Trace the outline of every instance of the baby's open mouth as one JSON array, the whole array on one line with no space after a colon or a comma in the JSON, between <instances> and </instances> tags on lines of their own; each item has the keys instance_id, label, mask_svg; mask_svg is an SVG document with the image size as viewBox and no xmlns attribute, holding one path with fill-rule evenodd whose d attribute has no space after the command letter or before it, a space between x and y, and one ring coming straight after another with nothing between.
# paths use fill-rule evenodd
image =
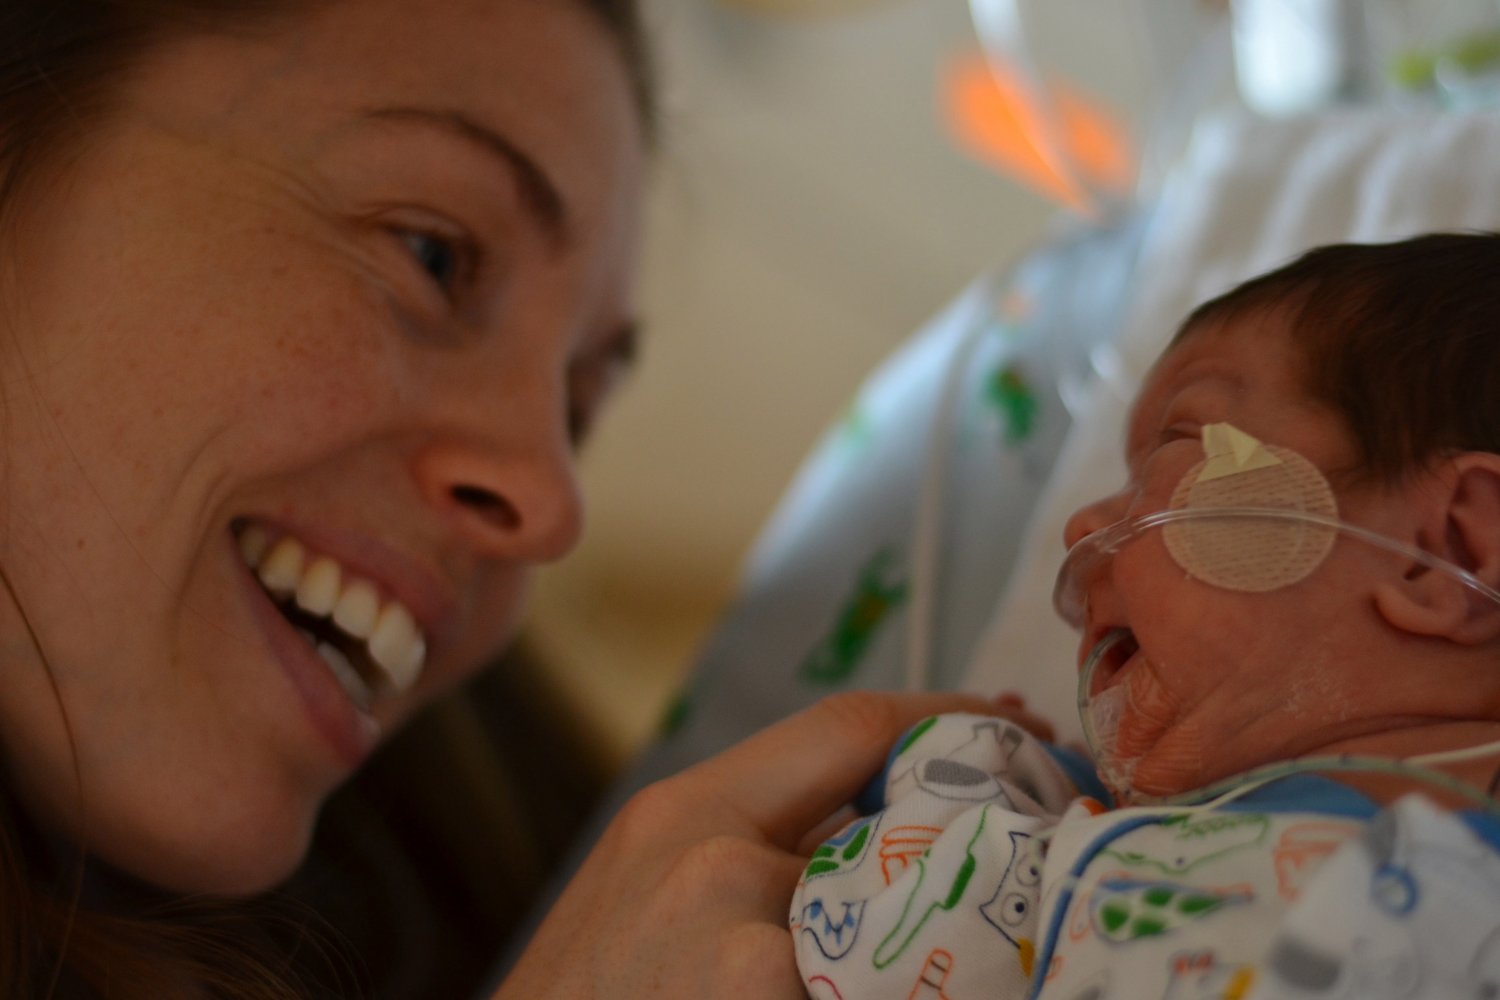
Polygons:
<instances>
[{"instance_id":1,"label":"baby's open mouth","mask_svg":"<svg viewBox=\"0 0 1500 1000\"><path fill-rule=\"evenodd\" d=\"M1133 633L1128 628L1118 627L1106 632L1094 643L1088 658L1098 661L1093 665L1093 673L1089 683L1090 695L1096 695L1112 686L1128 662L1139 650L1139 645Z\"/></svg>"},{"instance_id":2,"label":"baby's open mouth","mask_svg":"<svg viewBox=\"0 0 1500 1000\"><path fill-rule=\"evenodd\" d=\"M417 681L425 664L426 642L409 609L397 599L381 596L374 583L349 572L331 556L315 553L290 534L275 539L268 530L252 523L238 523L233 530L243 559L282 615L311 645L358 707L368 710L378 696L403 694Z\"/></svg>"}]
</instances>

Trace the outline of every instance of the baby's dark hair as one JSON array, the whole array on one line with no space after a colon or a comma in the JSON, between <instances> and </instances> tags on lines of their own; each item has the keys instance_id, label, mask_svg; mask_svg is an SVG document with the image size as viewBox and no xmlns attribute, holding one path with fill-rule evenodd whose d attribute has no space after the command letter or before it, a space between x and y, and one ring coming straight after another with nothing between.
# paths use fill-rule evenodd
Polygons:
<instances>
[{"instance_id":1,"label":"baby's dark hair","mask_svg":"<svg viewBox=\"0 0 1500 1000\"><path fill-rule=\"evenodd\" d=\"M1500 234L1485 232L1431 234L1387 244L1338 244L1313 249L1286 266L1253 279L1198 307L1175 334L1174 345L1197 330L1255 316L1281 317L1303 356L1306 391L1343 415L1357 448L1360 475L1390 483L1445 454L1474 450L1500 453Z\"/></svg>"}]
</instances>

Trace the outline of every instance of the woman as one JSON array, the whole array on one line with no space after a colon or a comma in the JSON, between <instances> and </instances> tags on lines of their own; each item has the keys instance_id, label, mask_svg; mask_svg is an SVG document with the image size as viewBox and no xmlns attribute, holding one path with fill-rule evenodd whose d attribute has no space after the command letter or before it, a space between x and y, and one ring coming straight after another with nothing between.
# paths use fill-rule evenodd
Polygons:
<instances>
[{"instance_id":1,"label":"woman","mask_svg":"<svg viewBox=\"0 0 1500 1000\"><path fill-rule=\"evenodd\" d=\"M129 881L177 893L246 896L275 886L300 860L321 801L419 706L465 679L512 634L531 569L571 548L582 523L572 455L630 355L639 206L650 110L631 5L623 0L339 0L327 2L38 2L7 5L3 106L4 506L0 718L10 809L0 960L10 993L249 995L254 985L203 938L140 934ZM887 744L912 720L965 701L855 696L821 706L638 798L611 829L501 991L501 996L801 995L783 920L803 844L878 765ZM67 882L79 848L110 875Z\"/></svg>"}]
</instances>

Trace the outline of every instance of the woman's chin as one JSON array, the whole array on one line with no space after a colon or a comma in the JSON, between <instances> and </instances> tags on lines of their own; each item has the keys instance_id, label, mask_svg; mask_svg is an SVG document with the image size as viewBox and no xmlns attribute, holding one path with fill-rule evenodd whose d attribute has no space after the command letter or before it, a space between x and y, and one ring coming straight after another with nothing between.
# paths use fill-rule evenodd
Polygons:
<instances>
[{"instance_id":1,"label":"woman's chin","mask_svg":"<svg viewBox=\"0 0 1500 1000\"><path fill-rule=\"evenodd\" d=\"M316 812L303 817L285 816L218 829L200 826L192 830L138 831L131 835L102 840L111 846L93 853L96 858L132 878L156 888L177 894L247 897L273 889L292 875L307 853Z\"/></svg>"}]
</instances>

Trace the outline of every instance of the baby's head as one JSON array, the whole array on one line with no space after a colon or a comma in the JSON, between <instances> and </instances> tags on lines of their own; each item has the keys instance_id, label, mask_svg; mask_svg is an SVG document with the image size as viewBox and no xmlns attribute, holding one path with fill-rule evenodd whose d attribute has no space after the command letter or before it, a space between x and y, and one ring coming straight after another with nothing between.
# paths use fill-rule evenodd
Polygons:
<instances>
[{"instance_id":1,"label":"baby's head","mask_svg":"<svg viewBox=\"0 0 1500 1000\"><path fill-rule=\"evenodd\" d=\"M1227 326L1272 330L1291 339L1305 394L1333 409L1344 422L1355 447L1354 465L1339 471L1352 477L1394 481L1443 454L1470 451L1500 452L1500 233L1443 233L1378 245L1340 244L1312 250L1285 267L1253 279L1200 306L1185 320L1158 366L1167 364L1173 350L1203 332Z\"/></svg>"},{"instance_id":2,"label":"baby's head","mask_svg":"<svg viewBox=\"0 0 1500 1000\"><path fill-rule=\"evenodd\" d=\"M1122 490L1074 513L1065 535L1070 548L1095 531L1162 511L1211 505L1289 507L1354 525L1456 565L1495 587L1500 580L1500 235L1434 235L1390 245L1324 247L1207 303L1191 315L1153 369L1133 408L1125 447L1130 480ZM1315 523L1220 518L1183 521L1137 533L1108 558L1069 557L1085 657L1116 629L1128 635L1101 658L1093 692L1120 711L1104 769L1142 795L1176 794L1258 765L1324 751L1380 751L1387 740L1427 721L1500 720L1500 608L1421 559Z\"/></svg>"}]
</instances>

